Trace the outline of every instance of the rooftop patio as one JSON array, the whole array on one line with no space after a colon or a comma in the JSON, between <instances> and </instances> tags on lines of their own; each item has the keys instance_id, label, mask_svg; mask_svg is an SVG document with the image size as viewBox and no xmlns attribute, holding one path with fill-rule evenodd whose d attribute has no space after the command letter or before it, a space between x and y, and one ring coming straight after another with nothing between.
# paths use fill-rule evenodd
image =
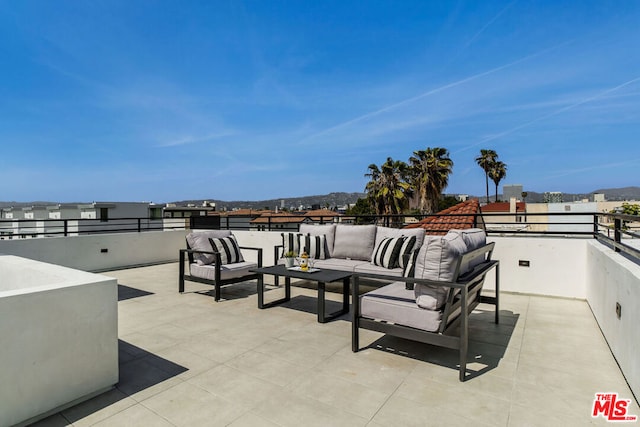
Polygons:
<instances>
[{"instance_id":1,"label":"rooftop patio","mask_svg":"<svg viewBox=\"0 0 640 427\"><path fill-rule=\"evenodd\" d=\"M501 293L501 324L494 325L492 308L479 307L470 320L470 369L476 372L464 383L458 382L457 351L382 336L362 329L360 345L370 347L355 354L351 350L351 326L348 314L327 324L318 324L315 313L316 290L304 282L296 283L290 303L264 310L258 310L255 281L224 288L221 301L216 304L208 286L189 282L185 295L177 293L177 263L105 272L119 281L120 380L116 389L42 420L36 425L129 425L334 426L469 425L514 426L607 424L603 418L591 418L594 397L596 392L617 392L621 398L633 399L628 414L640 415L640 410L585 300ZM267 297L278 298L283 291L272 286ZM341 294L329 292L327 297L339 303Z\"/></svg>"}]
</instances>

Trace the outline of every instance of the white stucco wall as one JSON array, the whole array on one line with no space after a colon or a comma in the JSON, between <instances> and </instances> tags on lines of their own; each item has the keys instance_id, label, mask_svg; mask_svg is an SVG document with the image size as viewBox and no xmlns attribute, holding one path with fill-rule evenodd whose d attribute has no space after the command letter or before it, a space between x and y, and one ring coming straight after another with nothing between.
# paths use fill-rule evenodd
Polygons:
<instances>
[{"instance_id":1,"label":"white stucco wall","mask_svg":"<svg viewBox=\"0 0 640 427\"><path fill-rule=\"evenodd\" d=\"M257 247L263 247L263 266L275 265L274 254L274 246L282 244L281 232L249 231L234 230L233 233L235 235L240 246ZM254 255L255 251L243 252L243 255L246 255L247 260L255 261Z\"/></svg>"},{"instance_id":2,"label":"white stucco wall","mask_svg":"<svg viewBox=\"0 0 640 427\"><path fill-rule=\"evenodd\" d=\"M72 268L88 271L102 271L139 265L177 261L179 249L185 248L185 230L172 231L144 232L92 235L87 235L33 239L0 240L0 253L10 254Z\"/></svg>"},{"instance_id":3,"label":"white stucco wall","mask_svg":"<svg viewBox=\"0 0 640 427\"><path fill-rule=\"evenodd\" d=\"M145 264L177 261L179 249L185 248L185 230L159 232L125 233L36 239L0 240L0 253L6 253L87 271L101 271ZM586 244L590 239L552 237L491 237L488 241L496 241L494 259L500 260L501 276L501 289L505 291L577 298L586 298ZM241 246L263 247L263 265L274 265L273 247L282 243L280 232L270 232L233 230ZM494 277L492 272L485 283L488 289L493 287ZM247 260L255 260L255 252L245 251ZM530 267L519 267L519 260L529 261ZM101 249L107 249L108 253L102 253Z\"/></svg>"},{"instance_id":4,"label":"white stucco wall","mask_svg":"<svg viewBox=\"0 0 640 427\"><path fill-rule=\"evenodd\" d=\"M496 242L493 258L500 261L500 285L502 291L586 299L586 243L590 239L553 237L490 237L487 241ZM487 278L485 286L489 289L493 289L494 277L492 272ZM520 266L519 261L529 261L529 267Z\"/></svg>"},{"instance_id":5,"label":"white stucco wall","mask_svg":"<svg viewBox=\"0 0 640 427\"><path fill-rule=\"evenodd\" d=\"M0 426L10 426L34 419L105 391L118 383L117 284L115 279L13 256L0 255L0 406Z\"/></svg>"},{"instance_id":6,"label":"white stucco wall","mask_svg":"<svg viewBox=\"0 0 640 427\"><path fill-rule=\"evenodd\" d=\"M590 241L587 248L587 300L605 337L635 396L640 396L640 358L638 354L640 343L640 280L640 266L628 260L611 249L594 241ZM616 309L616 303L621 304L621 317L617 318Z\"/></svg>"}]
</instances>

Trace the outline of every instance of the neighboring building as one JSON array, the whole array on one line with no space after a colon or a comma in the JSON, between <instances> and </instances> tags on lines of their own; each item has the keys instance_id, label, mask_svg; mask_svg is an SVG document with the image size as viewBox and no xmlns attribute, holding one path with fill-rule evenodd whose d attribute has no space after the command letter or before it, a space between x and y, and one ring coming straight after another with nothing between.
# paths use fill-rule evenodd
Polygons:
<instances>
[{"instance_id":1,"label":"neighboring building","mask_svg":"<svg viewBox=\"0 0 640 427\"><path fill-rule=\"evenodd\" d=\"M527 231L538 232L543 232L548 230L548 224L549 220L548 211L548 203L526 203L525 210L525 221L528 225Z\"/></svg>"},{"instance_id":2,"label":"neighboring building","mask_svg":"<svg viewBox=\"0 0 640 427\"><path fill-rule=\"evenodd\" d=\"M597 203L600 202L605 202L605 195L602 193L594 193L593 196L593 201Z\"/></svg>"},{"instance_id":3,"label":"neighboring building","mask_svg":"<svg viewBox=\"0 0 640 427\"><path fill-rule=\"evenodd\" d=\"M310 210L303 214L303 216L309 218L311 221L319 223L324 223L339 222L341 215L340 213L324 208L322 209Z\"/></svg>"},{"instance_id":4,"label":"neighboring building","mask_svg":"<svg viewBox=\"0 0 640 427\"><path fill-rule=\"evenodd\" d=\"M593 232L593 215L573 215L569 216L559 215L549 215L548 231L557 232ZM548 210L549 214L558 213L581 212L594 214L597 210L597 204L594 202L565 202L561 203L548 203Z\"/></svg>"},{"instance_id":5,"label":"neighboring building","mask_svg":"<svg viewBox=\"0 0 640 427\"><path fill-rule=\"evenodd\" d=\"M515 197L511 197L510 202L496 202L485 205L482 208L483 217L487 230L500 231L520 231L528 229L525 219L527 205L523 202L518 202ZM483 214L491 214L489 213L504 214L513 214L511 215L498 215L492 216Z\"/></svg>"},{"instance_id":6,"label":"neighboring building","mask_svg":"<svg viewBox=\"0 0 640 427\"><path fill-rule=\"evenodd\" d=\"M273 211L269 210L241 209L238 209L221 213L220 218L221 228L226 229L237 229L246 230L253 229L252 221L264 214L273 214Z\"/></svg>"},{"instance_id":7,"label":"neighboring building","mask_svg":"<svg viewBox=\"0 0 640 427\"><path fill-rule=\"evenodd\" d=\"M9 224L4 220L1 227L3 237L14 237L23 238L66 235L89 234L98 231L105 233L105 229L117 232L142 229L152 229L163 230L162 220L152 221L150 214L150 204L145 202L95 202L86 204L63 204L3 209L3 219L15 220Z\"/></svg>"},{"instance_id":8,"label":"neighboring building","mask_svg":"<svg viewBox=\"0 0 640 427\"><path fill-rule=\"evenodd\" d=\"M420 228L424 228L429 235L443 235L452 229L467 229L477 227L484 228L483 219L480 208L480 202L476 199L472 199L460 203L437 213L429 216L418 222L405 226L404 229Z\"/></svg>"},{"instance_id":9,"label":"neighboring building","mask_svg":"<svg viewBox=\"0 0 640 427\"><path fill-rule=\"evenodd\" d=\"M276 231L282 230L283 231L298 231L300 223L309 223L313 221L310 218L300 215L282 212L281 213L265 212L257 218L250 221L250 229L254 230L263 231L267 230Z\"/></svg>"},{"instance_id":10,"label":"neighboring building","mask_svg":"<svg viewBox=\"0 0 640 427\"><path fill-rule=\"evenodd\" d=\"M163 218L188 218L192 216L205 216L215 211L215 207L209 206L196 206L192 205L188 206L178 206L170 204L163 208Z\"/></svg>"},{"instance_id":11,"label":"neighboring building","mask_svg":"<svg viewBox=\"0 0 640 427\"><path fill-rule=\"evenodd\" d=\"M522 201L523 186L522 184L513 184L509 185L503 185L503 200L510 200L515 197L516 201Z\"/></svg>"},{"instance_id":12,"label":"neighboring building","mask_svg":"<svg viewBox=\"0 0 640 427\"><path fill-rule=\"evenodd\" d=\"M543 202L546 203L562 203L563 201L563 193L561 192L545 192L543 195Z\"/></svg>"}]
</instances>

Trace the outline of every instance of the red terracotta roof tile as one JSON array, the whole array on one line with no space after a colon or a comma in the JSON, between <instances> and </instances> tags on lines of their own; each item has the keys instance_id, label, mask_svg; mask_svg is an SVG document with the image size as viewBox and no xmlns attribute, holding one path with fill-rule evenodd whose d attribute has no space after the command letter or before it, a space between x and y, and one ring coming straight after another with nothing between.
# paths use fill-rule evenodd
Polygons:
<instances>
[{"instance_id":1,"label":"red terracotta roof tile","mask_svg":"<svg viewBox=\"0 0 640 427\"><path fill-rule=\"evenodd\" d=\"M409 225L403 228L424 228L427 234L434 235L443 235L452 229L468 229L478 225L474 223L475 217L472 215L481 213L479 200L473 199L458 204L437 213L422 220L417 223ZM462 214L460 217L455 214Z\"/></svg>"},{"instance_id":2,"label":"red terracotta roof tile","mask_svg":"<svg viewBox=\"0 0 640 427\"><path fill-rule=\"evenodd\" d=\"M308 211L303 215L315 221L320 221L321 219L326 220L330 217L337 217L342 215L334 211L324 208L323 209L313 210Z\"/></svg>"},{"instance_id":3,"label":"red terracotta roof tile","mask_svg":"<svg viewBox=\"0 0 640 427\"><path fill-rule=\"evenodd\" d=\"M492 202L494 203L489 203L483 206L482 209L483 212L508 213L510 212L510 202ZM525 202L516 202L516 212L525 212Z\"/></svg>"},{"instance_id":4,"label":"red terracotta roof tile","mask_svg":"<svg viewBox=\"0 0 640 427\"><path fill-rule=\"evenodd\" d=\"M305 216L301 215L297 215L286 212L275 213L271 212L267 212L258 217L249 222L253 224L260 223L300 223L306 220Z\"/></svg>"}]
</instances>

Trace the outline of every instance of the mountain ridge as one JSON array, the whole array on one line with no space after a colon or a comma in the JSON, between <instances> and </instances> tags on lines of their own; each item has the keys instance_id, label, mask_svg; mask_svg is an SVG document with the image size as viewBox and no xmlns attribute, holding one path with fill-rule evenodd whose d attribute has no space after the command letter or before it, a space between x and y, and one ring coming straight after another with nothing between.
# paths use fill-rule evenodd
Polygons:
<instances>
[{"instance_id":1,"label":"mountain ridge","mask_svg":"<svg viewBox=\"0 0 640 427\"><path fill-rule=\"evenodd\" d=\"M205 201L215 202L217 210L229 210L238 208L257 209L271 209L280 208L283 200L285 208L314 206L327 207L331 208L355 203L360 198L366 197L366 193L356 192L333 192L323 195L313 195L307 196L274 198L256 201L226 201L214 199L195 199L170 202L178 206L185 206L189 204L200 205ZM567 202L588 199L592 199L593 193L603 193L607 201L621 201L626 200L633 201L640 200L640 186L628 186L626 187L599 189L586 193L563 193L563 200ZM43 201L25 202L17 202L0 202L0 208L14 207L16 208L38 206L56 205L60 202ZM531 203L543 202L543 193L528 191L525 201ZM485 199L485 196L468 196L472 198ZM496 195L490 195L489 199L493 200Z\"/></svg>"}]
</instances>

